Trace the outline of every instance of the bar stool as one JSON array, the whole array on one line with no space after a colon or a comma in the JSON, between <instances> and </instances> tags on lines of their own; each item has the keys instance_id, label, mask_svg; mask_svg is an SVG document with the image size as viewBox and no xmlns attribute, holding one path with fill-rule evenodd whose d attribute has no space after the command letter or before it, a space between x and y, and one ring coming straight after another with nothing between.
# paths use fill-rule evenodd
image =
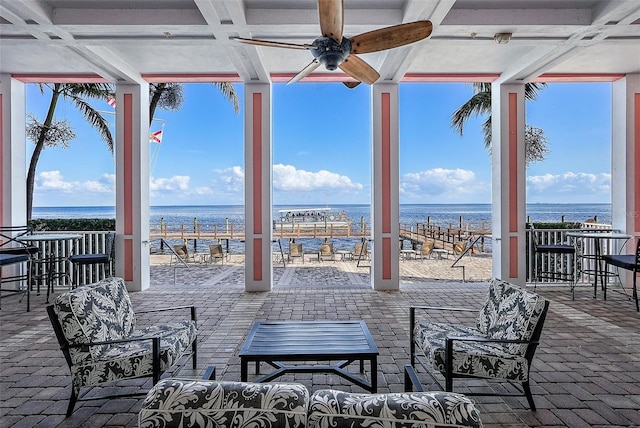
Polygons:
<instances>
[{"instance_id":1,"label":"bar stool","mask_svg":"<svg viewBox=\"0 0 640 428\"><path fill-rule=\"evenodd\" d=\"M533 243L534 259L534 291L540 279L557 280L569 282L571 286L572 299L574 299L574 291L576 283L575 262L576 249L573 245L561 243L550 243L540 244L538 241L538 236L533 224L531 222L530 229ZM567 256L567 263L564 262L563 256Z\"/></svg>"},{"instance_id":2,"label":"bar stool","mask_svg":"<svg viewBox=\"0 0 640 428\"><path fill-rule=\"evenodd\" d=\"M77 274L77 285L80 285L79 275L80 276L79 268L90 265L97 265L102 267L103 278L107 278L106 270L109 266L109 276L112 276L111 265L112 256L115 237L115 232L110 232L106 234L105 241L105 253L85 254L76 254L69 256L68 260L74 265L74 270Z\"/></svg>"}]
</instances>

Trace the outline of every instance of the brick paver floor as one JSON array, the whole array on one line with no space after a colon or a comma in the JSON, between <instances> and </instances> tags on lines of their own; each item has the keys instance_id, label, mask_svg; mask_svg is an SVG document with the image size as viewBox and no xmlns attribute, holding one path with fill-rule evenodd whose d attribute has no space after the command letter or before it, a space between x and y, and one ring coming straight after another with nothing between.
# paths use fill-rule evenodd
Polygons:
<instances>
[{"instance_id":1,"label":"brick paver floor","mask_svg":"<svg viewBox=\"0 0 640 428\"><path fill-rule=\"evenodd\" d=\"M198 370L191 370L189 360L178 376L199 377L208 365L215 365L220 380L240 380L239 349L250 326L256 320L364 319L380 350L378 383L380 392L399 392L403 390L403 366L409 362L408 309L411 304L479 307L487 289L487 281L466 282L420 279L420 270L428 269L429 262L401 262L402 287L398 292L377 292L369 287L368 269L340 262L274 268L274 288L271 292L244 293L244 269L236 264L175 270L165 266L153 266L151 273L151 288L131 295L135 308L146 308L194 304L198 307L199 343ZM575 302L565 287L539 287L538 291L551 300L550 310L531 372L532 386L538 410L530 412L523 397L476 397L485 425L489 427L563 426L580 427L640 426L640 318L631 301L612 292L607 301L592 298L589 287L577 288ZM3 300L0 315L0 427L110 427L135 426L142 399L132 398L79 402L72 417L64 419L71 382L68 369L56 341L46 314L43 296L34 296L30 313L25 312L25 302L19 303L15 296ZM334 375L322 374L285 375L281 380L301 382L311 389L330 388L359 392L363 390ZM460 392L478 388L501 388L476 380L457 383ZM473 322L472 318L443 317L440 321ZM150 381L139 380L134 385L150 388ZM425 376L420 376L431 390L435 388ZM132 383L123 383L128 389Z\"/></svg>"}]
</instances>

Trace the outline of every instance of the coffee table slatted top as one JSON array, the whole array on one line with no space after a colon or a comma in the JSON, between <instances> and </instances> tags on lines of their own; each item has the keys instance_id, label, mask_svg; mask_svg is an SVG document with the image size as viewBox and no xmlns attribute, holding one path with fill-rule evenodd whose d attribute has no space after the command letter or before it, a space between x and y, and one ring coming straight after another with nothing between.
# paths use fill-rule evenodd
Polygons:
<instances>
[{"instance_id":1,"label":"coffee table slatted top","mask_svg":"<svg viewBox=\"0 0 640 428\"><path fill-rule=\"evenodd\" d=\"M240 353L241 356L268 356L297 357L306 358L316 356L322 356L369 355L378 353L377 347L364 321L277 321L272 322L266 321L256 323L251 330Z\"/></svg>"}]
</instances>

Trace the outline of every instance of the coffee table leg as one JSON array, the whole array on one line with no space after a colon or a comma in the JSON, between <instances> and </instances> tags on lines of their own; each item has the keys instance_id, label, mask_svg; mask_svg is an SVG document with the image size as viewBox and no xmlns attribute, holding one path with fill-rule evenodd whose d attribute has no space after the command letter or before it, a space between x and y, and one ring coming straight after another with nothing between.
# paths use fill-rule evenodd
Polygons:
<instances>
[{"instance_id":1,"label":"coffee table leg","mask_svg":"<svg viewBox=\"0 0 640 428\"><path fill-rule=\"evenodd\" d=\"M247 359L243 358L241 358L241 381L246 382L248 378L248 363Z\"/></svg>"},{"instance_id":2,"label":"coffee table leg","mask_svg":"<svg viewBox=\"0 0 640 428\"><path fill-rule=\"evenodd\" d=\"M371 387L372 393L376 393L377 391L377 357L373 356L370 362L371 364L370 376L371 378Z\"/></svg>"}]
</instances>

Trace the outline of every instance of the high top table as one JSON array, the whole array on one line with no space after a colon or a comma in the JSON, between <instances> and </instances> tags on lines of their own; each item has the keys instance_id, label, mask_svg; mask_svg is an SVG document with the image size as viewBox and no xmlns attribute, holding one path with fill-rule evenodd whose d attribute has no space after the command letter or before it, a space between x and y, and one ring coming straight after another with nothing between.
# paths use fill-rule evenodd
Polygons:
<instances>
[{"instance_id":1,"label":"high top table","mask_svg":"<svg viewBox=\"0 0 640 428\"><path fill-rule=\"evenodd\" d=\"M321 372L334 373L373 393L377 392L377 363L378 349L364 321L328 321L269 321L255 322L240 351L241 367L241 380L246 382L248 378L248 363L253 360L256 364L256 374L259 374L259 365L261 361L271 365L276 370L259 378L255 382L267 382L287 373L302 372L306 373ZM360 361L360 373L364 374L364 361L370 361L370 381L349 372L344 368L355 361ZM300 365L284 365L282 361L315 363ZM335 364L314 364L319 361L335 361L341 360Z\"/></svg>"},{"instance_id":2,"label":"high top table","mask_svg":"<svg viewBox=\"0 0 640 428\"><path fill-rule=\"evenodd\" d=\"M595 269L594 278L594 286L593 297L596 298L597 293L598 277L601 276L601 280L603 291L603 297L605 301L607 291L606 286L606 282L603 277L607 274L602 267L602 241L615 240L620 240L624 241L622 247L632 236L628 234L612 231L606 231L602 232L594 231L580 231L578 232L566 232L568 237L584 239L590 239L594 241L594 254L590 255L580 255L584 258L589 258L594 260ZM576 245L576 257L579 253Z\"/></svg>"}]
</instances>

